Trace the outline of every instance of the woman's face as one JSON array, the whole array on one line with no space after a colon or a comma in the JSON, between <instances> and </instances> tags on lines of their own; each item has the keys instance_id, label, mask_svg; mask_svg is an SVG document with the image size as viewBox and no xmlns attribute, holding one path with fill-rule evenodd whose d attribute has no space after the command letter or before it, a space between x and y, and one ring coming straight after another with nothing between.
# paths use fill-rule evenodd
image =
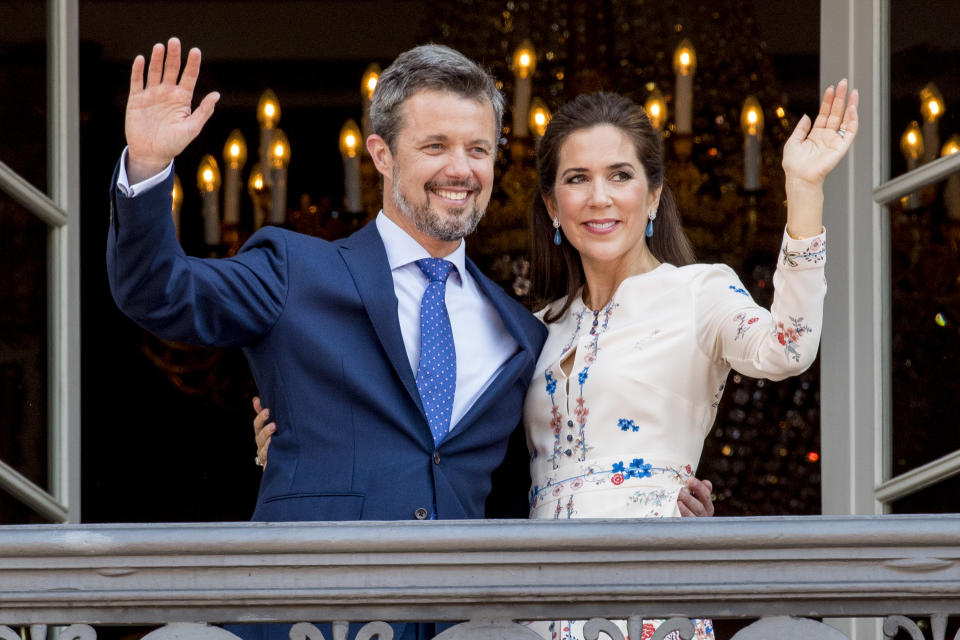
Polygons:
<instances>
[{"instance_id":1,"label":"woman's face","mask_svg":"<svg viewBox=\"0 0 960 640\"><path fill-rule=\"evenodd\" d=\"M558 168L552 198L544 198L550 217L558 217L565 237L580 254L585 268L627 268L636 263L645 251L645 231L650 209L658 206L660 188L649 190L646 176L631 139L617 127L605 124L575 131L560 146Z\"/></svg>"}]
</instances>

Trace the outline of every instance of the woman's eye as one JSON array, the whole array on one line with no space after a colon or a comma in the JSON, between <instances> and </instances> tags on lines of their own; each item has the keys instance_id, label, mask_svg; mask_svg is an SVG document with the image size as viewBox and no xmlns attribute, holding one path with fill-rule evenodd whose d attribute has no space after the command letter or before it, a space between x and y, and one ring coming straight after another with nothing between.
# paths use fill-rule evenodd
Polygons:
<instances>
[{"instance_id":1,"label":"woman's eye","mask_svg":"<svg viewBox=\"0 0 960 640\"><path fill-rule=\"evenodd\" d=\"M615 173L613 177L614 181L623 182L627 181L632 179L632 175L626 172L620 172Z\"/></svg>"},{"instance_id":2,"label":"woman's eye","mask_svg":"<svg viewBox=\"0 0 960 640\"><path fill-rule=\"evenodd\" d=\"M586 181L586 177L581 174L570 176L567 180L567 184L578 184L582 183Z\"/></svg>"}]
</instances>

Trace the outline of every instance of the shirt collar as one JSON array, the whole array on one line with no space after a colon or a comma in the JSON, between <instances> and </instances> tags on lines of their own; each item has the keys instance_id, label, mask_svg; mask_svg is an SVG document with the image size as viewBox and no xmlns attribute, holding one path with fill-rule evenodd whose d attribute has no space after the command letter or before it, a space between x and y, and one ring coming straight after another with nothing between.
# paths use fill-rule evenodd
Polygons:
<instances>
[{"instance_id":1,"label":"shirt collar","mask_svg":"<svg viewBox=\"0 0 960 640\"><path fill-rule=\"evenodd\" d=\"M376 218L376 225L384 244L390 268L394 271L423 258L431 257L428 251L404 230L381 211ZM462 239L455 250L444 258L455 265L458 277L454 281L461 286L466 272L465 259L465 243Z\"/></svg>"}]
</instances>

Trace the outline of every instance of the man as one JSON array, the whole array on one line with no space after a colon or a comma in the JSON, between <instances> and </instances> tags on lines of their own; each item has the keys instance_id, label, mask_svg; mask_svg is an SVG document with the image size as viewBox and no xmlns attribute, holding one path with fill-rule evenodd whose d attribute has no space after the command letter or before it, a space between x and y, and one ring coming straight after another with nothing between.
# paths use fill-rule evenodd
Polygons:
<instances>
[{"instance_id":1,"label":"man","mask_svg":"<svg viewBox=\"0 0 960 640\"><path fill-rule=\"evenodd\" d=\"M259 390L281 428L274 435L253 519L267 521L312 520L482 518L493 471L503 459L546 333L540 322L465 259L463 238L474 229L489 202L504 102L491 76L450 48L428 45L404 53L381 75L371 106L370 154L383 179L383 209L375 221L350 237L331 243L271 226L256 233L235 258L203 261L183 254L169 217L173 160L202 129L220 95L211 92L191 113L191 101L200 66L200 50L191 49L179 84L180 42L174 38L153 48L144 87L144 57L134 59L125 125L128 145L116 170L107 258L111 291L119 307L143 327L164 338L207 345L243 347ZM397 635L406 638L428 637L433 625L398 625ZM286 637L275 625L243 632L246 637Z\"/></svg>"}]
</instances>

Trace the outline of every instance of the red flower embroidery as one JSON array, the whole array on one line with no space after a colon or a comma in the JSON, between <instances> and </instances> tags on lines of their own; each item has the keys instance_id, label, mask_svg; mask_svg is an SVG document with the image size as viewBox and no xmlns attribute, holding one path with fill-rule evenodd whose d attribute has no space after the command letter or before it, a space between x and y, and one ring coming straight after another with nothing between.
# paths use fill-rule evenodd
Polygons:
<instances>
[{"instance_id":1,"label":"red flower embroidery","mask_svg":"<svg viewBox=\"0 0 960 640\"><path fill-rule=\"evenodd\" d=\"M622 474L618 473L614 475L613 475L611 479L611 482L615 485L619 485L623 483L624 479Z\"/></svg>"},{"instance_id":2,"label":"red flower embroidery","mask_svg":"<svg viewBox=\"0 0 960 640\"><path fill-rule=\"evenodd\" d=\"M754 317L748 320L748 324L753 324L758 321L759 318L758 317Z\"/></svg>"}]
</instances>

